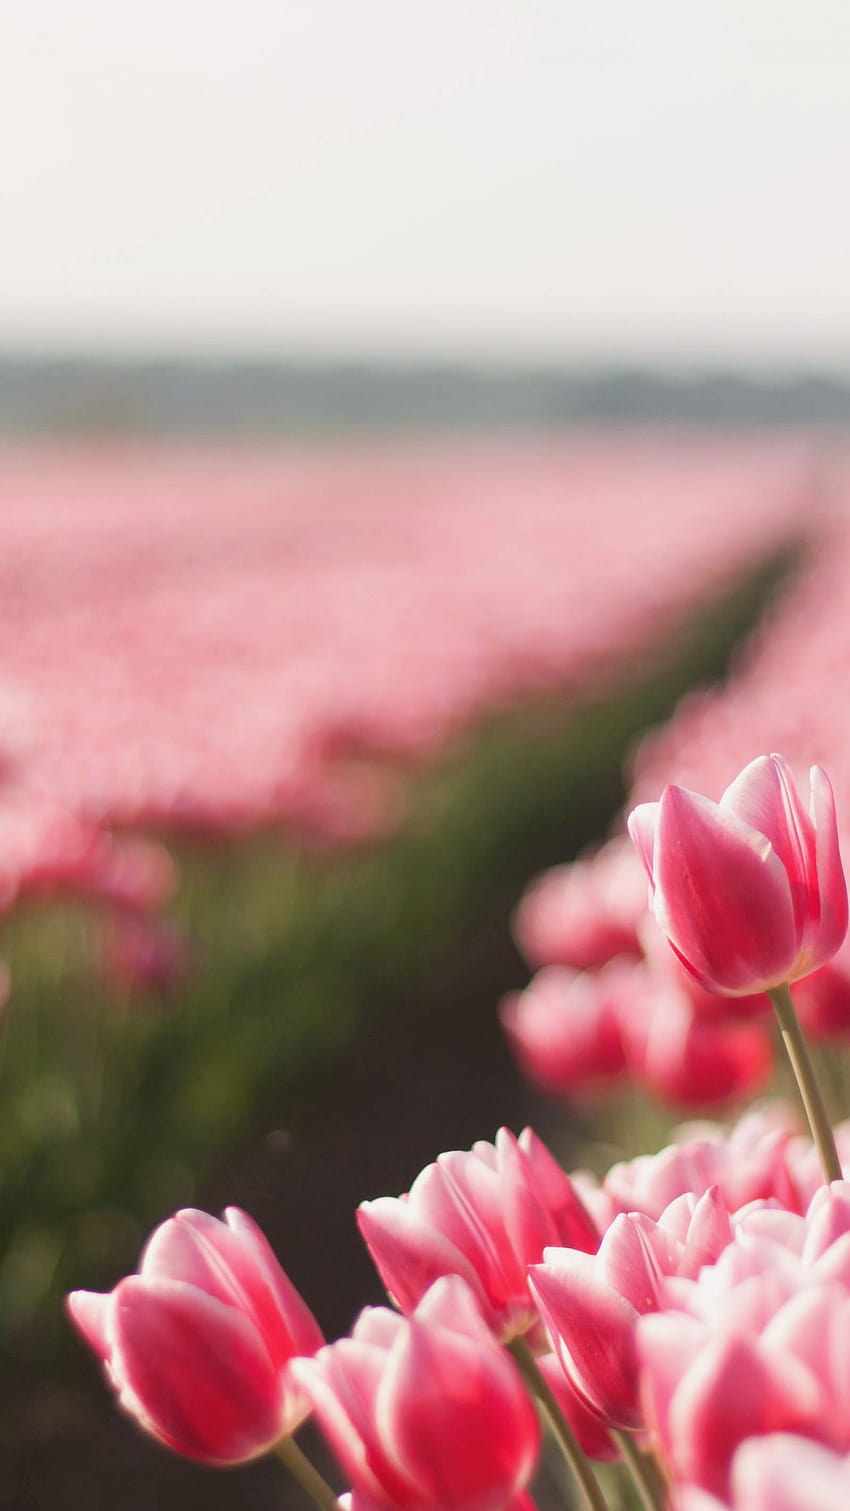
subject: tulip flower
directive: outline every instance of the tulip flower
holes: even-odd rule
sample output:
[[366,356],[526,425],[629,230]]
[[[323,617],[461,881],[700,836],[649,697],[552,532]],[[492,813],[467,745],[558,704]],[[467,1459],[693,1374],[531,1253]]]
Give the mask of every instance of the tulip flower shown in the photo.
[[521,1066],[531,1080],[549,1093],[564,1094],[606,1086],[625,1075],[626,1057],[615,1005],[618,997],[633,1003],[636,966],[632,961],[617,958],[597,973],[577,972],[565,966],[549,965],[538,971],[526,990],[506,996],[500,1008],[501,1021]]
[[672,1312],[642,1318],[638,1337],[644,1394],[649,1418],[676,1479],[695,1484],[718,1497],[728,1494],[730,1466],[735,1449],[746,1437],[776,1430],[820,1436],[819,1427],[827,1415],[824,1391],[807,1367],[789,1351],[771,1348],[739,1326],[708,1329],[683,1314]]
[[310,1398],[320,1424],[353,1484],[352,1506],[383,1511],[509,1511],[526,1486],[535,1467],[539,1444],[537,1415],[512,1358],[494,1340],[467,1285],[454,1275],[437,1282],[408,1319],[383,1307],[367,1308],[360,1316],[351,1335],[292,1365],[292,1373]]
[[733,996],[768,990],[813,972],[836,953],[846,933],[848,917],[847,890],[840,858],[833,793],[827,775],[817,766],[810,773],[810,808],[807,814],[785,761],[775,754],[752,761],[724,793],[718,804],[678,786],[668,786],[659,802],[640,805],[629,817],[629,830],[650,877],[653,913],[683,965],[706,989]]
[[733,1461],[731,1504],[735,1511],[845,1511],[850,1501],[850,1456],[838,1453],[822,1445],[788,1433],[770,1433],[747,1440],[738,1450]]
[[279,1265],[264,1235],[245,1213],[229,1207],[223,1221],[189,1208],[162,1224],[151,1237],[142,1256],[139,1273],[122,1280],[110,1294],[76,1291],[67,1298],[70,1317],[105,1365],[123,1407],[148,1431],[177,1452],[210,1464],[227,1465],[259,1456],[296,1428],[308,1413],[307,1401],[289,1377],[288,1364],[295,1355],[314,1354],[324,1341],[314,1317]]
[[531,1266],[530,1284],[560,1363],[572,1385],[606,1425],[630,1431],[642,1425],[634,1325],[639,1315],[656,1307],[662,1274],[656,1237],[648,1233],[637,1216],[619,1216],[608,1229],[597,1254],[592,1256],[564,1248],[546,1248],[543,1263]]
[[676,983],[664,983],[648,1001],[644,1016],[627,1020],[621,1009],[628,1064],[633,1076],[661,1101],[672,1106],[697,1109],[715,1106],[765,1086],[774,1065],[771,1040],[760,1023],[719,1023],[698,1016],[687,992]]
[[560,965],[581,971],[601,965],[618,956],[639,954],[638,927],[647,906],[640,865],[625,837],[618,837],[591,856],[551,869],[531,883],[520,902],[514,921],[514,933],[519,947],[531,965],[538,967]]
[[537,1310],[528,1290],[527,1265],[541,1259],[546,1245],[563,1245],[594,1253],[600,1236],[568,1177],[530,1128],[517,1138],[503,1128],[492,1145],[481,1141],[469,1152],[454,1151],[442,1154],[417,1177],[409,1193],[399,1198],[387,1197],[361,1203],[357,1215],[359,1228],[391,1297],[403,1312],[410,1312],[434,1281],[444,1275],[460,1275],[472,1287],[488,1320],[503,1342],[525,1332],[537,1322]]

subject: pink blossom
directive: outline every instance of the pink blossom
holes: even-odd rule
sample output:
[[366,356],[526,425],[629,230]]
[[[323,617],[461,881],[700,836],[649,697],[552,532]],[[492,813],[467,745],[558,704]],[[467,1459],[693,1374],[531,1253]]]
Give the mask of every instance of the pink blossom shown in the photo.
[[850,1184],[837,1182],[820,1189],[804,1217],[771,1204],[753,1203],[732,1218],[733,1236],[716,1259],[686,1278],[684,1268],[660,1281],[653,1315],[642,1316],[636,1327],[644,1407],[677,1483],[697,1486],[727,1502],[739,1444],[748,1436],[780,1431],[803,1434],[846,1454],[850,1446]]
[[[646,974],[642,992],[647,1004],[646,1012],[630,1011],[626,997],[619,1002],[619,1014],[628,1067],[638,1081],[665,1104],[673,1107],[704,1110],[762,1090],[770,1079],[774,1061],[771,1038],[760,1022],[724,1022],[704,1016],[696,1009],[691,994],[679,980],[654,981],[642,964],[633,968]],[[633,999],[633,1008],[637,1008],[640,998]]]
[[[796,1114],[782,1103],[769,1103],[749,1112],[728,1130],[716,1124],[702,1123],[681,1128],[678,1140],[653,1155],[641,1155],[610,1167],[602,1187],[613,1212],[640,1211],[657,1220],[665,1208],[677,1197],[687,1193],[699,1195],[715,1185],[726,1208],[733,1213],[756,1199],[776,1199],[782,1206],[805,1211],[811,1192],[801,1198],[799,1179],[789,1166],[798,1124]],[[802,1139],[800,1158],[808,1158],[812,1153],[811,1140]]]
[[496,1511],[509,1511],[531,1478],[540,1444],[536,1412],[511,1358],[493,1339],[467,1286],[456,1276],[437,1281],[407,1319],[385,1308],[366,1308],[349,1337],[321,1349],[314,1358],[293,1364],[292,1373],[312,1403],[320,1423],[354,1487],[352,1506],[376,1511]]
[[605,1233],[597,1254],[589,1255],[563,1248],[546,1249],[543,1263],[531,1266],[530,1283],[556,1354],[571,1385],[607,1425],[633,1430],[643,1424],[636,1338],[637,1319],[662,1304],[664,1276],[693,1276],[718,1257],[733,1239],[730,1216],[716,1191],[708,1191],[699,1199],[689,1194],[676,1199],[661,1215],[657,1223],[637,1212],[617,1217]]
[[521,900],[514,922],[514,931],[521,950],[532,966],[567,965],[581,971],[602,964],[620,954],[639,954],[637,930],[646,908],[645,886],[636,858],[623,837],[610,842],[594,855],[546,872],[532,883]]
[[417,1177],[409,1193],[399,1198],[386,1197],[361,1203],[357,1214],[360,1231],[391,1297],[406,1314],[414,1308],[433,1281],[443,1275],[458,1274],[470,1284],[494,1329],[505,1340],[530,1329],[538,1318],[527,1284],[528,1265],[541,1258],[546,1244],[568,1244],[584,1251],[596,1250],[599,1240],[597,1230],[568,1178],[531,1129],[525,1129],[518,1140],[507,1129],[501,1129],[494,1144],[479,1142],[468,1152],[443,1153]]
[[635,997],[633,963],[615,959],[597,973],[577,972],[565,966],[549,965],[538,971],[527,988],[504,999],[500,1011],[502,1023],[523,1070],[536,1084],[553,1094],[584,1093],[605,1086],[626,1073],[626,1058],[617,1005],[623,998],[630,1006]]
[[794,1005],[802,1028],[809,1041],[846,1042],[850,1036],[850,942],[846,940],[834,958],[797,984],[794,994]]
[[642,1425],[635,1333],[636,1317],[657,1306],[662,1271],[647,1237],[631,1217],[618,1217],[604,1236],[598,1254],[590,1255],[564,1248],[545,1250],[543,1263],[531,1267],[529,1282],[555,1351],[570,1382],[607,1425],[630,1430]]
[[280,1437],[293,1431],[308,1412],[307,1402],[289,1376],[288,1365],[293,1356],[314,1353],[324,1341],[314,1318],[278,1263],[262,1232],[244,1212],[229,1207],[223,1221],[189,1208],[156,1228],[143,1253],[139,1273],[121,1281],[111,1293],[72,1292],[67,1305],[73,1321],[104,1364],[122,1406],[148,1431],[179,1453],[217,1466],[239,1462],[266,1452]]
[[845,1511],[850,1501],[850,1454],[839,1453],[804,1438],[784,1433],[772,1433],[746,1440],[736,1452],[732,1465],[730,1511]]
[[786,763],[777,755],[753,760],[724,793],[718,805],[677,785],[667,787],[659,803],[641,805],[630,814],[629,829],[650,877],[652,909],[678,958],[705,988],[733,996],[762,991],[811,973],[834,955],[846,934],[848,917],[847,890],[840,859],[834,800],[830,782],[820,767],[812,767],[809,813],[805,811]]
[[727,1329],[700,1334],[699,1324],[671,1313],[647,1318],[639,1330],[639,1344],[647,1376],[649,1419],[658,1433],[676,1480],[697,1485],[721,1498],[728,1494],[731,1457],[739,1444],[748,1436],[779,1430],[812,1434],[825,1404],[823,1394],[807,1369],[791,1356],[783,1358],[743,1331]]

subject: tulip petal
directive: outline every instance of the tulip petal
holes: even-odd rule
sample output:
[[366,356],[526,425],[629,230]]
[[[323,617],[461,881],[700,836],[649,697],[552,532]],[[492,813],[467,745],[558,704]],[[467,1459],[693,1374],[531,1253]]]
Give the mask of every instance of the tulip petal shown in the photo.
[[375,1443],[374,1402],[386,1367],[388,1349],[353,1336],[322,1348],[314,1357],[293,1359],[290,1369],[295,1380],[311,1402],[322,1429],[345,1472],[359,1489],[385,1506],[388,1493],[401,1506],[406,1504],[409,1488],[393,1467],[385,1465],[379,1445]]
[[806,1438],[784,1433],[776,1433],[746,1441],[735,1455],[732,1476],[735,1505],[746,1506],[749,1511],[816,1511],[845,1511],[850,1501],[850,1459]]
[[452,1275],[438,1280],[428,1291],[417,1309],[417,1317],[421,1320],[476,1339],[485,1344],[492,1344],[492,1334],[483,1317],[480,1304],[468,1284],[460,1276]]
[[654,914],[683,963],[707,988],[732,995],[754,992],[786,981],[797,952],[797,937],[791,891],[785,869],[767,838],[730,812],[686,789],[668,786],[661,801],[657,825],[653,904]]
[[563,1369],[555,1353],[549,1353],[537,1359],[537,1366],[553,1393],[560,1408],[577,1438],[582,1451],[589,1457],[600,1462],[615,1461],[619,1456],[619,1450],[600,1416],[577,1390]]
[[461,1334],[430,1327],[416,1317],[391,1353],[375,1406],[375,1423],[386,1452],[391,1452],[419,1492],[421,1506],[468,1507],[478,1511],[501,1511],[507,1499],[524,1486],[533,1470],[540,1438],[535,1411],[509,1355]]
[[645,1316],[637,1325],[637,1348],[641,1366],[643,1393],[648,1419],[658,1433],[665,1452],[671,1454],[670,1410],[675,1394],[687,1370],[710,1337],[710,1330],[704,1322],[681,1312],[662,1312]]
[[734,1451],[744,1438],[780,1428],[810,1432],[822,1399],[808,1372],[789,1359],[773,1369],[753,1339],[729,1334],[708,1340],[685,1373],[671,1403],[669,1417],[670,1449],[673,1467],[686,1481],[692,1480],[714,1494],[727,1495],[730,1461]]
[[810,818],[802,804],[789,768],[783,758],[777,755],[758,757],[748,765],[722,795],[719,806],[732,813],[767,838],[785,868],[793,892],[798,889],[804,890],[815,878],[814,834]]
[[192,1285],[230,1305],[239,1304],[241,1298],[239,1288],[218,1251],[218,1234],[224,1225],[219,1220],[199,1209],[183,1209],[154,1230],[143,1251],[140,1262],[140,1273],[148,1278],[163,1278]]
[[101,1360],[107,1362],[110,1350],[110,1345],[108,1333],[112,1299],[111,1293],[98,1293],[78,1290],[69,1294],[65,1301],[69,1315],[80,1332]]
[[367,1306],[360,1312],[351,1334],[356,1340],[389,1349],[404,1324],[404,1320],[400,1313],[391,1310],[384,1306]]
[[533,1129],[527,1126],[520,1134],[518,1145],[525,1158],[530,1172],[529,1183],[533,1183],[545,1210],[551,1230],[540,1247],[539,1254],[529,1255],[529,1262],[542,1256],[543,1247],[548,1244],[568,1246],[592,1253],[598,1249],[600,1237],[597,1227],[580,1198],[571,1180]]
[[833,956],[843,942],[848,926],[848,904],[847,887],[840,852],[833,790],[826,773],[816,765],[810,772],[812,817],[815,830],[817,877],[820,901],[820,927],[809,970],[814,970]]
[[629,833],[647,872],[651,884],[654,880],[654,856],[656,828],[660,804],[656,803],[644,803],[634,808],[628,818],[628,827]]
[[309,1308],[282,1270],[265,1236],[247,1215],[236,1208],[228,1208],[225,1223],[203,1211],[185,1208],[154,1231],[144,1251],[140,1267],[142,1275],[182,1281],[245,1311],[255,1321],[277,1366],[281,1369],[295,1353],[314,1353],[325,1340]]
[[358,1227],[389,1295],[404,1314],[412,1311],[432,1283],[443,1275],[454,1273],[464,1277],[483,1301],[484,1293],[476,1270],[461,1250],[440,1232],[421,1219],[410,1203],[395,1198],[384,1197],[361,1203],[356,1214]]
[[544,1264],[529,1267],[529,1284],[562,1366],[576,1387],[607,1423],[630,1430],[643,1424],[638,1402],[638,1378],[633,1331],[638,1314],[634,1306],[598,1276],[595,1257],[568,1250],[547,1250]]
[[111,1370],[122,1392],[128,1391],[132,1406],[143,1412],[142,1423],[179,1452],[212,1463],[237,1463],[269,1448],[285,1431],[279,1376],[255,1326],[244,1314],[184,1282],[134,1276],[120,1283],[114,1293]]
[[324,1344],[324,1337],[310,1309],[281,1266],[270,1244],[257,1224],[240,1208],[230,1207],[225,1210],[228,1259],[247,1296],[261,1332],[274,1360],[282,1367],[294,1354],[312,1354]]

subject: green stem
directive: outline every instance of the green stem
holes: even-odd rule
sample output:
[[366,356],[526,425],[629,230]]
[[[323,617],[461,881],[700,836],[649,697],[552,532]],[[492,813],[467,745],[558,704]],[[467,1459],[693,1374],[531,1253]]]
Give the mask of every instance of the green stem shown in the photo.
[[544,1416],[566,1459],[578,1483],[587,1511],[608,1511],[607,1504],[585,1456],[544,1377],[540,1371],[524,1338],[517,1337],[508,1345],[531,1392],[537,1399]]
[[653,1462],[638,1450],[629,1432],[611,1429],[612,1435],[620,1449],[623,1460],[627,1466],[637,1489],[645,1511],[665,1511],[666,1499],[663,1485]]
[[786,1051],[796,1079],[815,1145],[817,1149],[825,1182],[844,1179],[835,1144],[832,1129],[787,984],[771,989],[770,994]]
[[292,1436],[285,1436],[278,1441],[273,1450],[293,1476],[312,1499],[320,1511],[337,1511],[338,1505],[337,1496],[296,1443]]

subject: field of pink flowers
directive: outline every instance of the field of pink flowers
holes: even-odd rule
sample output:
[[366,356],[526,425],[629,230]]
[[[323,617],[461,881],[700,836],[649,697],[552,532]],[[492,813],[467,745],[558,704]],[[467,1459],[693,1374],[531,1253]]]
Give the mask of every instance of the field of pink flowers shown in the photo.
[[399,817],[400,769],[433,759],[483,718],[536,695],[597,696],[614,675],[660,644],[686,613],[799,529],[813,486],[809,449],[802,443],[604,438],[570,441],[347,448],[338,453],[226,449],[8,450],[0,454],[0,832],[4,899],[69,889],[142,910],[160,903],[171,882],[166,854],[132,836],[190,833],[230,839],[274,827],[300,842],[333,846],[383,834]]
[[[524,828],[532,811],[556,855],[552,822],[583,841],[599,835],[606,797],[595,802],[622,744],[665,699],[648,691],[686,657],[699,610],[703,635],[722,645],[734,624],[705,629],[735,583],[755,582],[763,567],[804,542],[814,554],[730,689],[678,714],[669,732],[639,749],[637,796],[655,796],[684,749],[696,785],[715,794],[753,752],[773,747],[822,759],[836,774],[840,800],[848,768],[833,758],[840,725],[815,716],[817,698],[798,704],[804,740],[795,744],[751,689],[833,675],[846,535],[807,440],[642,436],[364,446],[322,452],[233,448],[10,448],[0,454],[0,901],[11,970],[0,1082],[6,1108],[1,1186],[0,1324],[13,1339],[49,1313],[57,1289],[114,1277],[152,1223],[193,1196],[213,1157],[254,1131],[282,1085],[293,1097],[314,1059],[355,1043],[358,1024],[389,1002],[402,1004],[479,904],[486,883],[519,889]],[[548,1092],[623,1087],[627,1077],[676,1106],[713,1107],[764,1082],[772,1066],[763,1002],[741,997],[734,1023],[675,978],[646,931],[646,881],[618,838],[599,857],[550,874],[534,886],[518,912],[517,937],[532,967],[540,970],[503,1005],[503,1019],[520,1062]],[[807,1009],[809,1026],[835,1027],[835,965]],[[696,757],[688,729],[711,706]],[[55,903],[41,922],[25,902]],[[440,1324],[459,1332],[454,1302]]]

